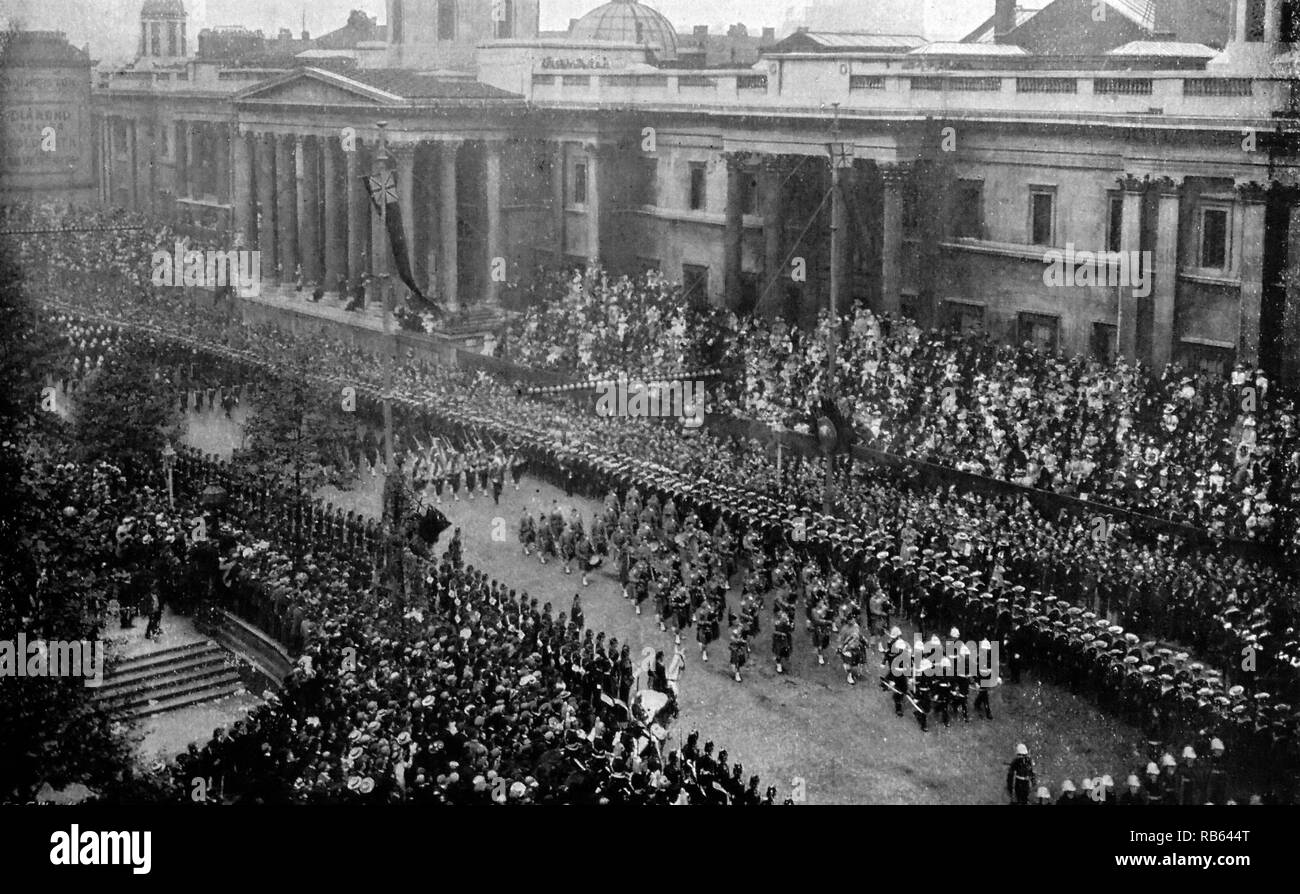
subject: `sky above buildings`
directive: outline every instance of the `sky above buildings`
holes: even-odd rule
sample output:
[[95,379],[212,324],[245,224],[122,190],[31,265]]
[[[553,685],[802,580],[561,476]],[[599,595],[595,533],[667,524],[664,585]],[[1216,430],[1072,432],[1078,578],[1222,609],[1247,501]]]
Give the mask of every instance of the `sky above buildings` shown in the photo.
[[[72,42],[80,47],[90,42],[92,57],[114,59],[133,56],[142,0],[0,0],[0,25],[17,19],[28,28],[66,31]],[[297,33],[304,25],[314,36],[343,26],[351,9],[361,9],[385,21],[385,0],[186,0],[191,37],[204,27],[240,24],[272,34],[287,26]],[[682,31],[703,23],[717,29],[741,21],[755,32],[766,25],[780,30],[798,17],[804,7],[829,2],[841,8],[855,30],[888,30],[873,26],[871,11],[877,0],[657,0],[650,0],[650,4],[666,15]],[[992,13],[994,0],[900,0],[907,5],[924,4],[926,25],[930,39],[956,39],[969,32]],[[542,0],[542,30],[563,30],[574,19],[600,4],[601,0]],[[1045,0],[1023,4],[1040,6]],[[860,22],[854,12],[862,9]]]

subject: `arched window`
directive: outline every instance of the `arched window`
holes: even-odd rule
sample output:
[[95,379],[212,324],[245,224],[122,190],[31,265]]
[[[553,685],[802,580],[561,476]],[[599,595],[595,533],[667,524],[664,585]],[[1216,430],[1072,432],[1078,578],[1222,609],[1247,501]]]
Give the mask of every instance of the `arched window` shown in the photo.
[[456,16],[457,12],[455,0],[439,0],[437,8],[438,20],[438,40],[454,40],[456,36]]

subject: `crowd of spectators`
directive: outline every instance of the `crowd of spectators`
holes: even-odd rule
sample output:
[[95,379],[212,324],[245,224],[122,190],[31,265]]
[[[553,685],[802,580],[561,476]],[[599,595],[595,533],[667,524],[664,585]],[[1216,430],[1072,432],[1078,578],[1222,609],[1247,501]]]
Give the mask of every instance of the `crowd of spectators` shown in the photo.
[[[1281,394],[1263,371],[1239,363],[1226,378],[1172,364],[1162,370],[994,342],[982,333],[925,332],[908,320],[879,317],[860,305],[837,321],[836,397],[864,445],[909,458],[1153,515],[1202,528],[1217,537],[1258,541],[1300,556],[1300,416],[1291,397]],[[591,272],[552,279],[550,293],[509,326],[497,354],[523,364],[585,376],[671,372],[703,359],[726,358],[734,367],[709,409],[808,434],[814,410],[829,393],[827,348],[832,321],[825,312],[808,331],[776,320],[698,309],[654,273],[635,280]]]

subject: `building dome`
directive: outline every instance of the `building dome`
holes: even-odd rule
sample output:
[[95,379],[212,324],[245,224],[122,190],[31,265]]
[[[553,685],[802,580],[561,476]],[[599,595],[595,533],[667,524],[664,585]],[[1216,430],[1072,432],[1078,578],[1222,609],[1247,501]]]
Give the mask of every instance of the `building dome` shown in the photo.
[[570,38],[577,40],[605,41],[635,43],[655,49],[662,58],[675,58],[677,54],[677,38],[675,28],[660,12],[635,0],[612,0],[580,17],[571,27]]
[[166,18],[187,17],[182,0],[145,0],[141,10],[141,18]]

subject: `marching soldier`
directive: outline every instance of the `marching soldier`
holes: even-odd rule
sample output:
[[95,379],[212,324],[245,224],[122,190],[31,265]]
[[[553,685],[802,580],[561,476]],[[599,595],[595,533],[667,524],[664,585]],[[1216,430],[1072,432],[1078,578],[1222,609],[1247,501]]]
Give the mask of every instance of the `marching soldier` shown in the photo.
[[491,459],[490,468],[494,505],[499,505],[500,497],[504,487],[506,460],[499,447]]
[[975,710],[978,714],[982,710],[987,720],[992,720],[990,697],[991,691],[1001,681],[996,675],[996,670],[990,666],[991,662],[983,660],[982,656],[991,654],[991,645],[988,640],[984,638],[979,645],[982,660],[978,664],[978,677],[975,682],[978,687],[974,705]]
[[575,593],[569,615],[571,621],[575,629],[579,630],[583,629],[585,622],[585,617],[579,594]]
[[1211,752],[1208,771],[1206,775],[1206,790],[1203,803],[1224,804],[1227,800],[1227,775],[1224,758],[1224,743],[1218,738],[1213,738],[1210,746]]
[[526,466],[526,461],[517,445],[512,448],[508,463],[512,477],[515,491],[518,492],[520,488],[520,481]]
[[790,615],[786,613],[781,613],[776,616],[773,625],[773,650],[777,673],[784,674],[786,665],[792,652],[793,632],[794,623]]
[[563,573],[572,574],[572,563],[576,553],[575,534],[572,528],[566,527],[561,531],[559,541],[559,549]]
[[1016,746],[1014,758],[1009,767],[1006,780],[1006,789],[1012,804],[1027,805],[1029,801],[1030,793],[1036,785],[1036,776],[1033,763],[1026,745],[1021,743]]
[[523,553],[526,557],[531,555],[531,550],[537,538],[536,525],[527,507],[525,507],[522,512],[519,524],[519,539],[523,547]]
[[718,622],[713,605],[705,600],[696,611],[695,616],[697,639],[700,645],[702,662],[708,662],[707,650],[710,643],[717,639]]
[[914,714],[923,733],[928,731],[928,719],[933,703],[933,679],[928,675],[932,668],[931,660],[922,658],[914,670],[912,684]]
[[746,663],[750,648],[744,632],[737,626],[731,630],[731,638],[729,646],[730,664],[736,682],[742,682],[741,669]]
[[862,662],[865,645],[860,627],[855,619],[850,618],[840,631],[839,649],[848,684],[856,685],[855,672]]
[[930,688],[933,694],[934,703],[940,714],[940,717],[945,728],[950,726],[950,712],[953,700],[952,662],[947,656],[940,659],[937,669],[937,676],[932,679]]
[[576,538],[574,549],[575,557],[580,571],[583,587],[590,585],[588,575],[593,555],[593,550],[590,542],[585,535],[579,534]]
[[824,650],[829,647],[832,622],[829,607],[824,598],[816,601],[811,608],[810,623],[813,643],[817,656],[819,665],[825,665]]

